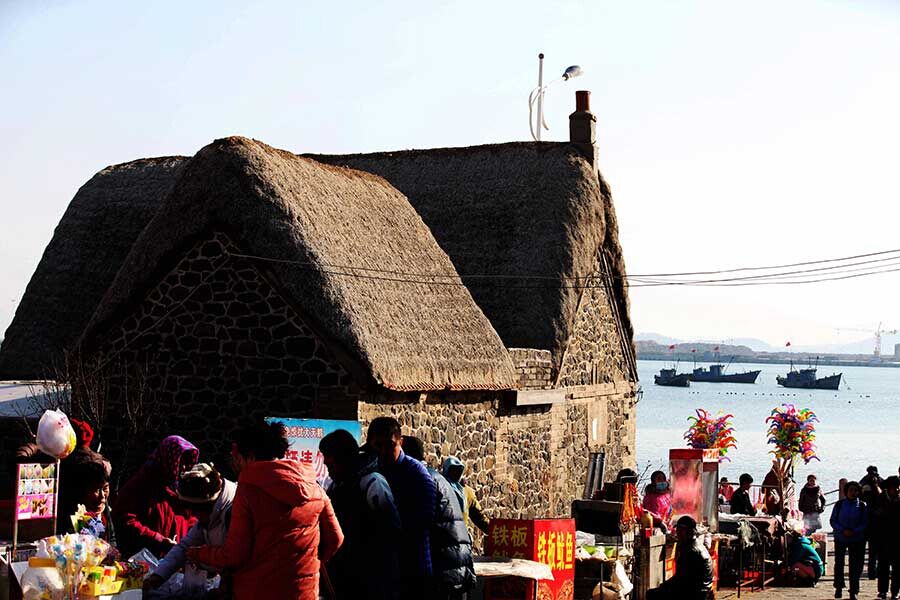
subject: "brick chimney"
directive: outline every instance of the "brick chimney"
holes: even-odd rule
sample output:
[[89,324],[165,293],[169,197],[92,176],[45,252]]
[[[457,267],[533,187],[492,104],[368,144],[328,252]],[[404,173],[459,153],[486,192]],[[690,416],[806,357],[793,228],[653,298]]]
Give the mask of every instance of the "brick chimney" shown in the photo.
[[579,145],[591,162],[596,172],[598,168],[596,138],[596,117],[590,110],[590,92],[585,90],[576,91],[576,109],[570,116],[570,142]]

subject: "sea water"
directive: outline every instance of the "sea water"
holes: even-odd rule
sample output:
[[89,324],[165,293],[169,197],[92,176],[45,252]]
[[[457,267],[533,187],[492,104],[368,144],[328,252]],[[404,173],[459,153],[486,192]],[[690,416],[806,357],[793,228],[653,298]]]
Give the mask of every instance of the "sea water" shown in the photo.
[[[817,459],[805,465],[801,459],[795,468],[795,479],[800,487],[804,483],[808,474],[816,474],[823,491],[837,490],[839,479],[858,480],[864,476],[868,465],[876,465],[882,477],[897,475],[900,464],[900,369],[872,367],[818,367],[819,378],[842,371],[844,378],[838,391],[789,389],[776,385],[776,375],[787,373],[789,366],[745,363],[729,365],[726,374],[761,369],[756,384],[703,383],[692,382],[689,388],[664,387],[653,384],[653,377],[662,367],[672,364],[659,361],[639,360],[638,369],[643,394],[637,406],[637,472],[660,470],[668,472],[668,449],[685,447],[684,434],[690,425],[688,419],[699,407],[715,414],[720,411],[731,414],[738,447],[728,452],[728,459],[720,464],[720,474],[735,483],[743,472],[750,473],[759,485],[772,465],[772,446],[768,444],[766,419],[774,408],[785,403],[813,410],[820,421],[816,427]],[[690,372],[693,364],[681,362],[678,372]],[[837,494],[829,494],[828,501],[833,503]]]

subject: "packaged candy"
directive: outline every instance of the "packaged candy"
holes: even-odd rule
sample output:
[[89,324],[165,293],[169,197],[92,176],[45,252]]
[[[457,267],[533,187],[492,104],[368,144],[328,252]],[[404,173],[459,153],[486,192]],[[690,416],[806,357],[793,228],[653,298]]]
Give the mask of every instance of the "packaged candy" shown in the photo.
[[96,596],[116,594],[121,590],[124,581],[117,579],[118,571],[116,567],[104,566],[106,567],[95,566],[91,567],[85,567],[82,571],[82,580],[80,590],[81,596]]
[[158,561],[154,555],[146,549],[143,549],[124,562],[115,562],[119,572],[118,577],[123,583],[122,590],[139,589],[143,587],[143,581],[151,569],[158,565]]
[[36,436],[37,444],[41,451],[57,459],[65,459],[76,447],[76,435],[66,415],[61,410],[46,410],[39,421]]
[[[110,549],[109,543],[89,535],[79,534],[68,534],[63,536],[52,536],[38,541],[38,555],[43,565],[52,567],[56,573],[61,585],[61,598],[70,599],[77,598],[85,579],[84,568],[91,569],[98,566],[103,561]],[[45,596],[38,595],[33,598],[44,600]],[[115,573],[111,577],[115,581]]]

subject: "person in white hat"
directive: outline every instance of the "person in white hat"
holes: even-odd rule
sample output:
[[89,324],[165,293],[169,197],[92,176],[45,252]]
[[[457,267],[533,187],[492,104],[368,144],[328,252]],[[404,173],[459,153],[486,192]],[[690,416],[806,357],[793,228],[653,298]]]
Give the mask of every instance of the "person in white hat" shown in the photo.
[[232,504],[237,487],[236,483],[223,478],[211,463],[201,463],[194,466],[180,476],[177,488],[179,500],[191,506],[193,514],[198,518],[197,522],[179,542],[166,555],[145,580],[144,591],[149,591],[159,587],[184,566],[187,560],[186,548],[207,544],[217,546],[223,545],[227,534]]

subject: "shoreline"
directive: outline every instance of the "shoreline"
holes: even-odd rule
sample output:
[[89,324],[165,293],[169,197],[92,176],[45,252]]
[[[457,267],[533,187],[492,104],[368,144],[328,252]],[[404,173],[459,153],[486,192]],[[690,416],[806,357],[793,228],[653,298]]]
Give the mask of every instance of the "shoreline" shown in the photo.
[[[887,368],[900,368],[900,362],[877,361],[853,359],[839,359],[818,357],[817,366],[828,366],[841,367],[845,366]],[[788,365],[792,363],[802,368],[808,360],[809,356],[791,358],[787,357],[758,355],[736,356],[732,362],[736,364],[754,363],[763,364],[781,364]],[[637,359],[642,360],[666,362],[672,362],[673,358],[670,354],[656,353],[637,353]],[[683,360],[676,357],[675,361],[686,363],[694,362],[689,357]],[[697,360],[697,364],[715,362],[711,360]]]

